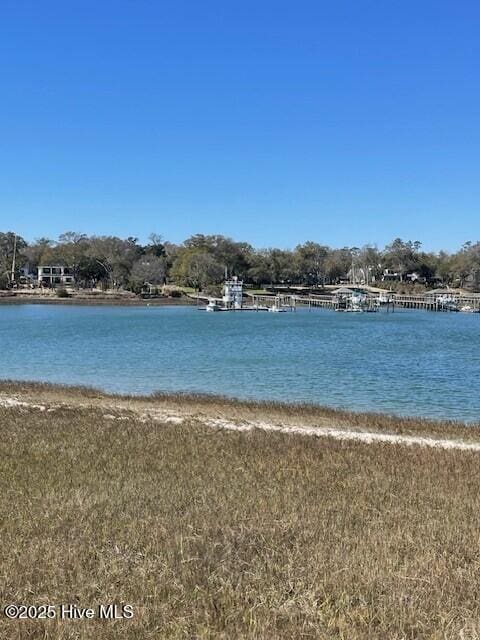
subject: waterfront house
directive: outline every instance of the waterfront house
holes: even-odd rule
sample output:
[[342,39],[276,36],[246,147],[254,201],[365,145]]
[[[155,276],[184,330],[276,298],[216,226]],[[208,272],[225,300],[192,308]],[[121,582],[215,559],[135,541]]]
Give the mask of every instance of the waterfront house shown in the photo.
[[45,287],[71,286],[75,283],[72,268],[61,265],[47,265],[38,267],[38,285]]
[[402,281],[402,274],[399,272],[395,271],[391,269],[384,269],[381,279],[381,280],[385,282],[392,281]]

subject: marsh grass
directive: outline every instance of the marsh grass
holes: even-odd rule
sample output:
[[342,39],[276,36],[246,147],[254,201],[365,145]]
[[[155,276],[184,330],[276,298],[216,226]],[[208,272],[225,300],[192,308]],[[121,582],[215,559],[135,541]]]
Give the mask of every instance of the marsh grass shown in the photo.
[[358,413],[346,410],[311,404],[245,400],[216,395],[188,393],[166,393],[159,391],[146,395],[113,394],[88,386],[72,386],[29,381],[6,381],[0,381],[0,394],[11,394],[23,396],[36,402],[55,400],[67,403],[76,400],[96,401],[101,405],[106,399],[121,407],[136,409],[142,406],[168,406],[220,416],[226,416],[241,419],[267,419],[271,421],[279,420],[283,424],[291,424],[348,427],[354,427],[362,430],[387,432],[408,435],[451,436],[474,441],[480,440],[480,423],[468,424],[452,420],[434,420],[418,417],[404,417],[378,413]]
[[[480,454],[386,445],[368,445],[261,432],[215,432],[191,423],[173,426],[121,414],[122,420],[107,418],[103,409],[75,407],[46,412],[0,408],[0,441],[1,603],[75,603],[82,607],[111,602],[134,604],[135,617],[126,621],[8,621],[0,616],[0,638],[16,640],[31,638],[74,639],[235,638],[416,639],[474,638],[480,614]],[[75,390],[92,401],[99,398],[92,390]]]

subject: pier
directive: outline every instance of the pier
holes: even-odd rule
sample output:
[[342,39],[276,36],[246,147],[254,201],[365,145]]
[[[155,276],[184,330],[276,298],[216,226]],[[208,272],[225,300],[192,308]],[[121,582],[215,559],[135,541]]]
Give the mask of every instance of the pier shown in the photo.
[[[362,310],[366,311],[383,309],[388,312],[403,309],[416,309],[435,312],[462,311],[467,312],[480,313],[480,294],[451,294],[446,290],[439,294],[430,293],[405,295],[388,292],[378,295],[368,294],[362,304]],[[322,308],[334,310],[344,310],[348,307],[349,301],[348,296],[341,296],[329,294],[323,295],[271,294],[246,294],[251,298],[253,306],[259,305],[268,306],[278,300],[281,305],[295,309],[299,306],[311,308]]]
[[[252,293],[243,290],[243,282],[235,278],[225,281],[222,298],[215,298],[197,295],[197,300],[202,299],[209,302],[203,309],[210,311],[296,311],[297,307],[320,308],[348,312],[393,312],[404,309],[413,309],[437,312],[461,312],[480,313],[480,294],[467,293],[449,289],[438,289],[419,294],[398,294],[390,291],[352,285],[344,286],[325,294],[283,293],[278,292]],[[248,299],[248,304],[243,303]]]

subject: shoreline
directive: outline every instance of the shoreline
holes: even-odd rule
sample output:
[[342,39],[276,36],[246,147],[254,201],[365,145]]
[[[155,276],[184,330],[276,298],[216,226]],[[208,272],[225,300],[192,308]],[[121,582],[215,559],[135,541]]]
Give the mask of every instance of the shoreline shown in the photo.
[[[0,407],[36,408],[43,406],[57,409],[61,407],[70,409],[81,408],[133,412],[147,415],[151,412],[169,416],[177,423],[192,419],[207,426],[235,430],[261,429],[267,431],[284,431],[288,433],[362,440],[379,440],[388,442],[390,437],[415,438],[452,438],[464,444],[474,444],[480,448],[480,422],[471,424],[457,421],[438,420],[420,417],[405,417],[379,413],[363,413],[311,404],[245,400],[209,394],[173,393],[156,392],[146,395],[117,394],[86,386],[55,384],[45,382],[0,380]],[[360,433],[365,437],[354,437]]]
[[196,301],[187,297],[175,298],[153,298],[149,299],[133,298],[113,298],[98,296],[100,297],[79,297],[65,298],[34,296],[30,297],[26,296],[0,296],[0,305],[39,304],[55,305],[92,306],[196,306]]

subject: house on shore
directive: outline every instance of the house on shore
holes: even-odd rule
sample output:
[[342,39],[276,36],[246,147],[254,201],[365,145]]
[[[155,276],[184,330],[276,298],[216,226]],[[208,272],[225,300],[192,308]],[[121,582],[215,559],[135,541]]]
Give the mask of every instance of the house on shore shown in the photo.
[[61,265],[47,265],[38,267],[38,285],[41,287],[48,287],[53,288],[59,286],[71,286],[75,283],[72,268]]

